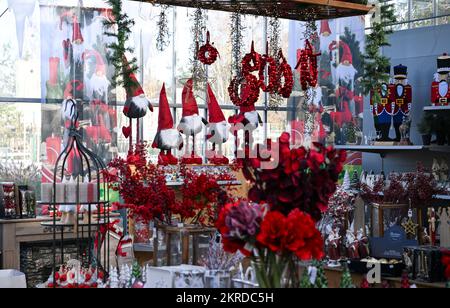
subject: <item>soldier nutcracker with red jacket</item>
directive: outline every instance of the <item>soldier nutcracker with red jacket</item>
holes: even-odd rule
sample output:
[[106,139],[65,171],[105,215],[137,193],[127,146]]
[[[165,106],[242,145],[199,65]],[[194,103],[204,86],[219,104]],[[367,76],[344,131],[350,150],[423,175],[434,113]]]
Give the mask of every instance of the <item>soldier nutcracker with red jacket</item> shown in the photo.
[[393,121],[396,133],[396,140],[398,143],[401,139],[400,126],[402,125],[404,118],[409,117],[412,105],[412,87],[408,84],[407,75],[407,67],[400,64],[394,68],[394,79],[393,92],[391,98],[392,107],[393,113]]
[[[381,139],[378,141],[390,141],[389,134],[390,126],[391,128],[393,109],[391,100],[394,89],[394,85],[390,83],[383,83],[375,91],[371,91],[371,95],[370,104],[371,110],[374,120],[375,128],[377,132],[381,132]],[[391,67],[387,66],[384,71],[387,76],[390,76]],[[375,93],[377,92],[379,99],[375,99]]]
[[449,84],[450,62],[450,56],[445,53],[441,56],[437,58],[437,72],[435,75],[435,79],[432,84],[431,95],[431,102],[433,106],[448,106],[450,102],[450,89]]

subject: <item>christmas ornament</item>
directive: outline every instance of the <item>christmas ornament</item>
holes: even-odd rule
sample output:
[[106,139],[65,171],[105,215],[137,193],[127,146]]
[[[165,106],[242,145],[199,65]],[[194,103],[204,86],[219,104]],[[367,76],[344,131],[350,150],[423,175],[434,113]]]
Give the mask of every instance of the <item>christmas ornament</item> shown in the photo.
[[216,62],[218,55],[219,57],[219,53],[217,50],[210,42],[210,33],[211,32],[207,31],[207,36],[205,45],[201,46],[198,50],[197,56],[199,61],[203,63],[203,64],[210,65]]
[[[265,92],[273,93],[278,87],[279,80],[278,77],[278,69],[277,64],[274,58],[273,58],[267,54],[261,56],[260,60],[259,77],[259,81],[261,89]],[[267,78],[269,83],[266,85],[266,79],[265,74],[267,65],[268,67],[268,74]]]
[[[284,98],[289,98],[292,92],[294,84],[293,72],[291,67],[288,63],[281,50],[280,49],[279,55],[280,63],[278,67],[278,78],[277,78],[279,83],[277,92]],[[284,78],[284,82],[283,84],[283,80]]]
[[21,59],[23,55],[25,24],[27,18],[30,22],[36,6],[36,0],[8,0],[8,8],[13,11],[15,18],[16,30],[17,40],[19,51],[19,56]]
[[251,72],[255,72],[260,70],[260,65],[261,55],[255,51],[254,46],[254,42],[252,41],[250,53],[246,54],[242,60],[242,76],[246,76],[250,75]]
[[244,77],[245,78],[237,76],[233,78],[228,88],[228,91],[230,98],[234,105],[239,107],[244,106],[252,106],[258,101],[260,92],[260,85],[258,80],[253,74],[249,74]]
[[416,225],[412,219],[413,213],[411,207],[408,212],[408,221],[403,223],[402,222],[402,227],[403,227],[407,235],[409,235],[412,237],[416,237],[417,235],[417,230],[419,226],[417,223]]
[[314,49],[309,40],[305,40],[305,48],[300,51],[300,55],[298,63],[295,69],[300,68],[300,79],[302,90],[305,91],[310,87],[316,87],[318,78],[318,64],[317,57],[321,55],[321,53],[315,53]]

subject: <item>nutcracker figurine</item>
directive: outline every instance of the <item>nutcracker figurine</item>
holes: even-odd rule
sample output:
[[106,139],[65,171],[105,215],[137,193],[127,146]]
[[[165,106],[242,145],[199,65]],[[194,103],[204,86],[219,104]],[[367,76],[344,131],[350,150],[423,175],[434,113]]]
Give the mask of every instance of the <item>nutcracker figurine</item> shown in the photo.
[[[373,115],[375,126],[376,131],[381,133],[381,139],[378,141],[390,141],[389,136],[389,132],[392,121],[392,112],[393,112],[391,99],[393,92],[393,84],[382,83],[380,87],[375,90],[379,96],[378,101],[375,98],[375,92],[371,90],[371,97],[370,102],[371,110]],[[390,76],[391,67],[387,66],[384,70],[384,73],[388,76]]]
[[412,103],[412,87],[408,84],[407,75],[407,67],[400,64],[394,68],[394,81],[392,99],[393,120],[396,133],[396,141],[399,142],[401,138],[400,126],[403,124],[404,118],[409,116],[411,111]]
[[450,102],[449,74],[450,72],[450,57],[446,52],[442,56],[438,57],[437,62],[437,72],[435,75],[435,80],[432,84],[431,97],[431,102],[433,106],[448,106]]

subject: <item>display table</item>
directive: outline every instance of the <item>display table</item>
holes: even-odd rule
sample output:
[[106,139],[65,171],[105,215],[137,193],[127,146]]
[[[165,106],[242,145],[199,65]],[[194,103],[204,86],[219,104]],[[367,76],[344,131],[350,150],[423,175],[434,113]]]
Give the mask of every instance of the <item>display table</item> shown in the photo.
[[[342,272],[343,272],[341,268],[331,268],[325,267],[325,273],[327,277],[329,286],[331,288],[339,288],[340,283],[342,276]],[[414,281],[411,280],[410,283],[411,285],[415,285],[419,288],[445,288],[445,283],[429,283]],[[383,277],[382,280],[388,281],[392,288],[401,288],[401,278],[395,278]],[[359,287],[364,278],[364,274],[355,273],[351,273],[353,284],[358,287]],[[300,270],[302,271],[305,269],[303,268]],[[381,287],[380,285],[375,287]]]

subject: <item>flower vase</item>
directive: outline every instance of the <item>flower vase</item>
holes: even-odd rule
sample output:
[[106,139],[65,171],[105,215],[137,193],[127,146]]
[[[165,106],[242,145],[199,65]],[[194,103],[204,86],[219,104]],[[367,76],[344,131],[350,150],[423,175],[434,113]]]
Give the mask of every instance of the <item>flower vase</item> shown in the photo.
[[208,288],[231,288],[231,272],[226,270],[207,270],[205,274],[205,287]]

